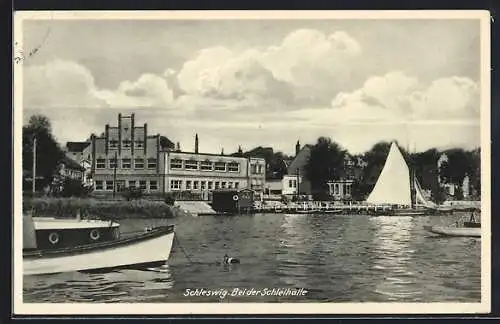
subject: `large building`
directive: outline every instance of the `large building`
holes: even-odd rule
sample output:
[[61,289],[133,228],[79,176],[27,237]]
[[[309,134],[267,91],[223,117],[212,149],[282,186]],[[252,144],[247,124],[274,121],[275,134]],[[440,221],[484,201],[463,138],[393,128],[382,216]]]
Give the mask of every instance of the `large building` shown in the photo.
[[183,152],[178,149],[174,149],[174,144],[166,138],[157,134],[149,134],[147,124],[140,126],[136,125],[134,114],[126,116],[118,114],[118,126],[106,125],[104,133],[100,136],[91,135],[88,145],[82,145],[70,144],[75,149],[66,153],[77,158],[86,159],[87,151],[91,162],[91,176],[93,180],[95,191],[103,193],[117,191],[123,188],[132,187],[139,187],[147,193],[183,192],[200,193],[202,197],[208,197],[209,192],[218,189],[238,189],[249,188],[261,193],[265,186],[265,175],[266,161],[261,158],[249,158],[229,156],[218,154],[199,153],[198,135],[195,136],[195,152]]
[[119,114],[117,126],[105,125],[105,132],[100,136],[92,135],[90,140],[91,162],[91,169],[95,191],[117,191],[126,187],[139,187],[147,192],[160,192],[162,166],[160,156],[161,150],[159,134],[149,134],[146,123],[140,126],[136,125],[134,114],[126,116]]

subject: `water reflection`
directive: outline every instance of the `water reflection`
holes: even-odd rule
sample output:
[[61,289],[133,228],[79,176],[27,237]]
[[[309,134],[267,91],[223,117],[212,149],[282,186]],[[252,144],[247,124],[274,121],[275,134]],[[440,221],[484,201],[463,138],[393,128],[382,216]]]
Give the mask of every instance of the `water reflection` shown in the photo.
[[415,226],[414,218],[408,217],[380,216],[382,217],[371,217],[370,220],[374,227],[372,258],[372,270],[376,272],[380,273],[375,292],[381,295],[381,298],[391,301],[409,299],[414,300],[422,292],[412,288],[415,274],[411,271],[411,262],[414,257],[415,250],[411,249],[410,245],[412,238],[412,232]]
[[33,276],[24,276],[24,298],[26,302],[34,301],[39,302],[128,302],[149,301],[160,296],[164,296],[167,290],[173,288],[174,281],[168,265],[165,265],[160,267],[141,270],[123,270],[104,273],[92,273],[72,272],[49,275]]

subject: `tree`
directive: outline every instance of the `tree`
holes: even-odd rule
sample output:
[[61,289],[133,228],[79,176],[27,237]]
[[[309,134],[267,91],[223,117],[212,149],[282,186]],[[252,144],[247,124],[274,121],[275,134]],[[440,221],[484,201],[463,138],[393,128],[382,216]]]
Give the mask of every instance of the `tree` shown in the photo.
[[330,180],[334,180],[341,179],[344,175],[344,161],[347,152],[341,146],[334,142],[330,138],[320,137],[315,145],[311,149],[310,156],[306,165],[305,170],[307,179],[311,182],[311,188],[314,193],[323,193],[328,192],[328,187],[327,182]]
[[47,117],[40,115],[33,115],[29,120],[28,124],[23,127],[23,141],[22,145],[23,163],[23,170],[27,174],[31,174],[33,159],[33,147],[34,137],[37,141],[36,160],[36,176],[44,177],[36,182],[38,190],[51,183],[54,174],[58,167],[59,163],[64,156],[64,152],[63,152],[51,133],[51,125],[49,120]]
[[474,164],[473,159],[471,154],[462,149],[451,149],[444,152],[448,158],[448,162],[443,163],[439,171],[442,180],[447,183],[451,183],[456,185],[461,186],[466,175],[474,174]]

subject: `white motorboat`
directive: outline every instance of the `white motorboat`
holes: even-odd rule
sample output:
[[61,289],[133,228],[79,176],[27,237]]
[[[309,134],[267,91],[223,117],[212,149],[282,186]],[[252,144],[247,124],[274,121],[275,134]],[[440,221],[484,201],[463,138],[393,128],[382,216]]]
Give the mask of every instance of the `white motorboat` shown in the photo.
[[168,260],[174,240],[174,225],[151,228],[140,234],[120,239],[119,224],[113,222],[70,220],[46,219],[37,218],[35,220],[29,215],[24,215],[23,220],[23,275],[29,275],[46,274],[63,272],[105,270],[116,268],[138,268],[160,266]]

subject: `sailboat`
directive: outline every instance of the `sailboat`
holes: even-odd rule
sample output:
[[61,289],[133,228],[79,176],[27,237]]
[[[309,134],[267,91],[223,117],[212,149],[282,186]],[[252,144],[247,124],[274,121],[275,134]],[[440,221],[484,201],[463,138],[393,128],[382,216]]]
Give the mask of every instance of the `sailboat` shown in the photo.
[[379,206],[391,205],[392,209],[390,214],[400,216],[413,216],[430,214],[432,212],[438,210],[438,206],[434,203],[428,200],[423,196],[421,187],[415,175],[415,172],[408,165],[397,144],[392,141],[390,149],[383,168],[372,191],[365,202]]

